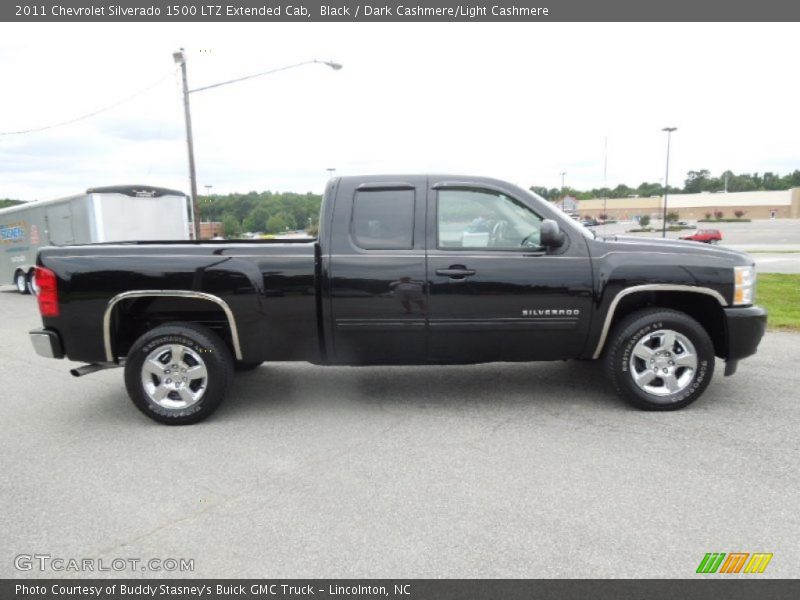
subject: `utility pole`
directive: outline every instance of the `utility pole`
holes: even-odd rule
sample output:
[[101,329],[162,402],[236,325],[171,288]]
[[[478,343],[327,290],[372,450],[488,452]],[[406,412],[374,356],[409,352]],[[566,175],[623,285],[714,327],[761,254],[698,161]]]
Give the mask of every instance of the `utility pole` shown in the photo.
[[186,60],[184,48],[180,48],[179,52],[173,53],[173,58],[181,67],[185,120],[185,125],[189,167],[190,177],[190,191],[194,217],[194,240],[200,240],[200,225],[201,217],[197,195],[197,183],[193,141],[192,125],[190,107]]
[[604,188],[603,207],[604,221],[608,219],[607,209],[606,207],[607,199],[607,195],[606,191],[607,187],[607,168],[608,146],[608,138],[607,135],[604,139],[604,159],[603,190]]
[[668,196],[668,181],[669,171],[670,149],[671,133],[678,129],[675,127],[666,127],[661,130],[668,133],[665,180],[664,191],[664,202],[662,220],[662,238],[665,238],[666,230],[667,204]]

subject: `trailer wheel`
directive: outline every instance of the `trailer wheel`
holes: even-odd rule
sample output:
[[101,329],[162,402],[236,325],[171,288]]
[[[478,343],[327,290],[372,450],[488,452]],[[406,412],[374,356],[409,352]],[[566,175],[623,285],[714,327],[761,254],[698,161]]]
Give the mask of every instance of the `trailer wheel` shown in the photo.
[[28,284],[28,279],[26,274],[24,271],[18,270],[14,276],[14,280],[17,291],[21,294],[26,295],[30,293],[30,290]]
[[142,335],[133,345],[128,354],[125,366],[125,383],[130,398],[141,412],[159,422],[172,425],[182,425],[195,423],[204,419],[213,413],[224,399],[233,380],[233,361],[229,349],[219,336],[206,327],[191,323],[174,323],[157,327]]
[[638,311],[626,317],[615,328],[605,355],[605,370],[618,395],[637,408],[648,410],[663,411],[680,409],[690,404],[700,397],[712,379],[715,363],[714,346],[707,332],[695,319],[684,313],[669,309],[653,308]]

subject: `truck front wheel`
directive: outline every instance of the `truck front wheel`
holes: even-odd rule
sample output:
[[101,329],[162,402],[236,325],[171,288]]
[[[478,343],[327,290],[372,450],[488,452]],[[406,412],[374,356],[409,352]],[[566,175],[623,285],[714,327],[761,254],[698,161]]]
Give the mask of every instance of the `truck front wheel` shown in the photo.
[[639,409],[664,411],[683,408],[698,399],[712,379],[715,363],[714,346],[707,332],[695,319],[684,313],[668,309],[655,308],[638,311],[624,318],[615,328],[610,338],[605,357],[606,372],[618,395]]
[[205,326],[189,323],[176,323],[159,326],[142,335],[133,345],[128,354],[125,365],[125,383],[129,396],[138,409],[150,418],[165,424],[178,425],[190,424],[203,420],[215,411],[226,395],[233,379],[233,360],[227,347],[219,336]]

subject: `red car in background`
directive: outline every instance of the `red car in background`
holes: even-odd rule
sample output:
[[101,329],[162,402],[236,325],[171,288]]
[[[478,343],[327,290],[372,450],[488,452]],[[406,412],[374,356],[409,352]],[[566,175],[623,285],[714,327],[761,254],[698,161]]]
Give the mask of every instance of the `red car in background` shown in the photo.
[[722,239],[721,232],[717,229],[699,229],[690,235],[680,237],[680,239],[702,242],[712,244],[718,244]]

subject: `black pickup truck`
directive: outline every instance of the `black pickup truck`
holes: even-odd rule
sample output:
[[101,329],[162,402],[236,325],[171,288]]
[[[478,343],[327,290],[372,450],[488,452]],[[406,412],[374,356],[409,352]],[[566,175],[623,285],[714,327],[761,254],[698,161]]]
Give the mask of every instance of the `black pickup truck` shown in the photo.
[[725,375],[734,373],[738,360],[754,354],[766,328],[766,311],[753,305],[756,276],[752,259],[740,252],[681,241],[617,237],[600,238],[533,193],[496,179],[454,176],[394,176],[336,177],[328,183],[322,204],[318,239],[275,241],[139,242],[43,248],[38,255],[36,277],[44,328],[30,332],[38,354],[90,363],[71,372],[77,375],[124,364],[126,389],[137,408],[155,420],[176,425],[197,422],[211,414],[227,394],[235,371],[253,369],[265,361],[307,361],[319,365],[438,364],[603,358],[610,382],[621,397],[642,409],[667,410],[682,408],[698,398],[712,379],[716,356],[726,360]]

